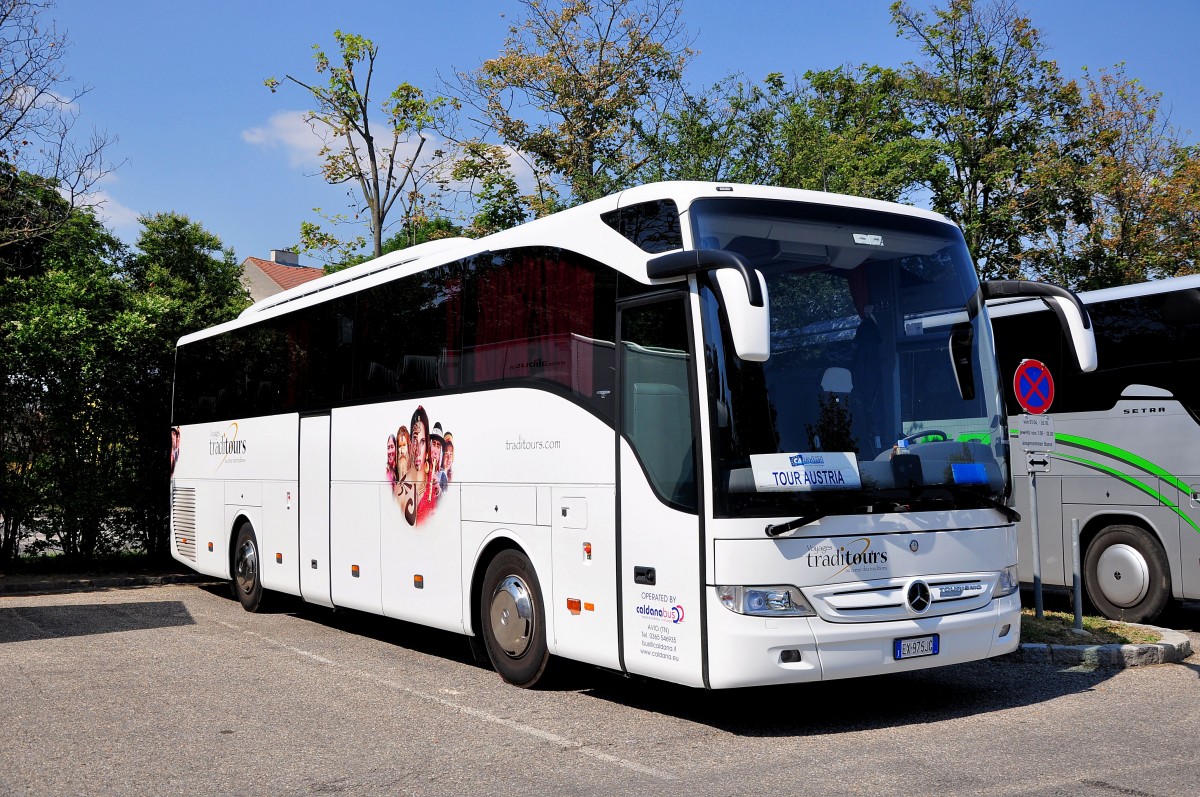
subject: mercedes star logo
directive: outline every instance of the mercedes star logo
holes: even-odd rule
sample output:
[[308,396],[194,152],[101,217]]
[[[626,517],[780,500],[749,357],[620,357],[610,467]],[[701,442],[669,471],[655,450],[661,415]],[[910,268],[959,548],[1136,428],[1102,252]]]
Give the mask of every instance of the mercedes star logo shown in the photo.
[[906,595],[906,601],[911,611],[916,614],[923,614],[929,609],[932,599],[930,588],[924,581],[918,580],[914,580],[908,587]]

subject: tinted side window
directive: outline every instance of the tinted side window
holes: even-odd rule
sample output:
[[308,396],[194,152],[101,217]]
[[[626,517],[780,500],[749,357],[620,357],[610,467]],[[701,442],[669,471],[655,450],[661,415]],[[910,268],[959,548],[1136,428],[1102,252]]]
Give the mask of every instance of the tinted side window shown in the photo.
[[459,364],[461,352],[461,270],[456,264],[436,268],[359,292],[356,322],[355,397],[361,399],[413,394],[454,387],[459,384]]
[[601,215],[604,222],[647,253],[660,253],[682,248],[681,224],[677,206],[673,200],[656,200],[617,209]]
[[632,307],[622,311],[622,431],[635,451],[658,495],[669,503],[694,510],[698,505],[694,461],[690,387],[691,358],[689,353],[686,306],[681,298]]
[[279,338],[275,345],[278,354],[264,365],[263,372],[268,372],[272,364],[288,363],[293,383],[286,405],[308,408],[321,407],[348,401],[352,396],[351,386],[354,355],[355,299],[351,296],[333,300],[301,310],[283,319],[278,332]]
[[614,272],[575,253],[551,248],[527,248],[483,255],[467,263],[468,305],[464,338],[463,375],[464,385],[531,382],[573,395],[598,412],[611,418],[614,371],[614,339],[616,280]]
[[1195,367],[1200,360],[1200,291],[1190,290],[1091,304],[1088,308],[1095,330],[1099,367],[1094,373],[1079,373],[1054,314],[1043,311],[993,319],[1007,409],[1010,414],[1023,412],[1014,397],[1011,381],[1016,368],[1024,358],[1039,359],[1047,365],[1055,380],[1055,397],[1051,413],[1111,410],[1129,385],[1140,384],[1170,390],[1194,415],[1200,412],[1200,388],[1194,379]]

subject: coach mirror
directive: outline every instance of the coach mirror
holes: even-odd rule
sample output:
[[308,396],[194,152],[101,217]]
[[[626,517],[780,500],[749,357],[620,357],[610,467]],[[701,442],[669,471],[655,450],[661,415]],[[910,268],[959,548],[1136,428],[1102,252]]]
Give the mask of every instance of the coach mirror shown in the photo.
[[981,283],[980,292],[984,300],[1008,298],[1040,297],[1057,317],[1081,372],[1092,372],[1097,368],[1098,358],[1094,333],[1089,314],[1083,304],[1073,292],[1056,285],[1028,280],[992,280]]
[[742,257],[730,251],[706,249],[677,251],[651,258],[647,264],[647,273],[651,280],[682,276],[703,271],[711,271],[723,300],[736,354],[743,361],[766,362],[770,353],[770,319],[765,280],[759,272],[748,265]]

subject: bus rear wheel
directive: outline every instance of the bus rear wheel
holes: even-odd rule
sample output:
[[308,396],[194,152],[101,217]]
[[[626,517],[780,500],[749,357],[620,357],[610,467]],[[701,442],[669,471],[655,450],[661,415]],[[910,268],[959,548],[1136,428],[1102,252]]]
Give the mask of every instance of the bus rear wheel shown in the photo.
[[525,688],[534,686],[545,671],[549,658],[542,596],[539,582],[530,560],[519,550],[504,550],[491,560],[485,573],[481,594],[480,614],[484,643],[488,657],[497,673],[508,683]]
[[263,606],[263,589],[260,577],[260,561],[259,548],[253,529],[249,523],[243,523],[239,528],[235,542],[232,561],[233,591],[245,610],[251,612],[257,612]]
[[1170,573],[1166,555],[1158,541],[1147,530],[1131,525],[1112,525],[1101,530],[1088,546],[1084,563],[1085,587],[1089,600],[1102,615],[1113,620],[1140,623],[1155,620],[1167,605],[1171,596]]

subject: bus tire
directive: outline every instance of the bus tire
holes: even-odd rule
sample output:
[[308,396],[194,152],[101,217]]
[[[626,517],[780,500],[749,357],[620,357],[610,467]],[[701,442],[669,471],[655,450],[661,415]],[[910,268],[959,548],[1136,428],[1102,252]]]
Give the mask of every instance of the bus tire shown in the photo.
[[504,681],[526,689],[535,685],[545,670],[549,658],[543,600],[539,582],[529,559],[521,551],[510,549],[499,552],[489,563],[482,583],[480,613],[484,645],[492,665]]
[[256,612],[263,607],[263,589],[261,581],[261,561],[260,550],[252,526],[246,521],[238,529],[232,556],[232,585],[234,593],[246,611]]
[[1112,620],[1139,623],[1155,620],[1167,605],[1171,597],[1170,572],[1166,554],[1154,536],[1138,526],[1120,524],[1108,526],[1101,530],[1088,545],[1084,565],[1085,589],[1091,604],[1104,616]]

